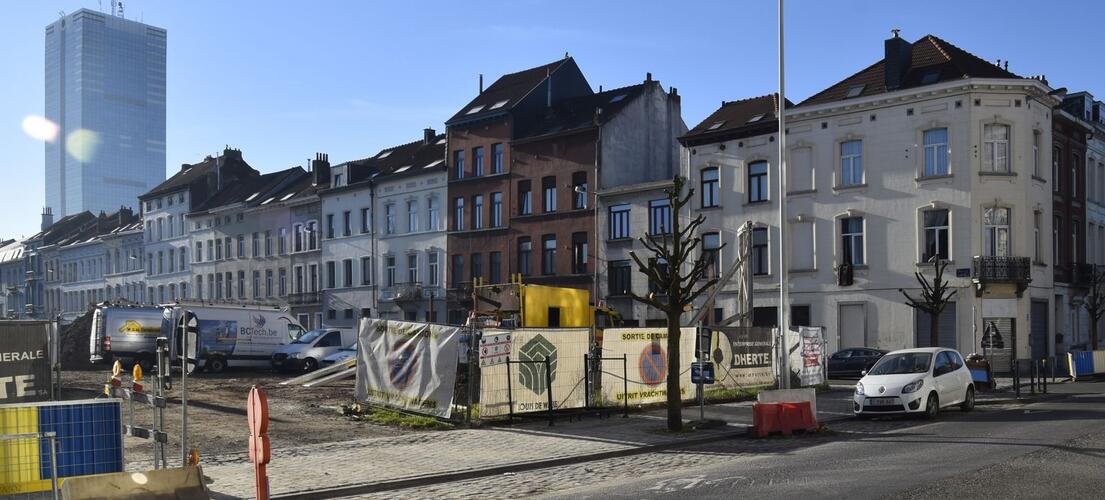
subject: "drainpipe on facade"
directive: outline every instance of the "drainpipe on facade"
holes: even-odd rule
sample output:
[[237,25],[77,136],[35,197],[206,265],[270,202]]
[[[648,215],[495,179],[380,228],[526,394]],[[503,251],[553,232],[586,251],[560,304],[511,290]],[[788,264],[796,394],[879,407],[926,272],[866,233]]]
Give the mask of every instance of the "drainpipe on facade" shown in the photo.
[[370,260],[372,264],[370,274],[372,286],[372,305],[373,311],[369,314],[370,318],[374,312],[376,318],[380,317],[379,316],[377,292],[378,288],[377,277],[375,273],[377,262],[378,251],[377,246],[377,238],[375,220],[376,209],[375,200],[375,183],[370,180],[370,230],[372,255]]

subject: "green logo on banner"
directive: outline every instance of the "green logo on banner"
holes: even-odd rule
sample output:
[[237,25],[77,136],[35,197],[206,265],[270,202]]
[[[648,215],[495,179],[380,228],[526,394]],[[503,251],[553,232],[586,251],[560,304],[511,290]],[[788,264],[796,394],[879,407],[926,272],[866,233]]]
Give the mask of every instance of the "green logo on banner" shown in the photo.
[[539,395],[548,390],[546,378],[544,360],[549,359],[549,382],[555,381],[556,377],[557,357],[556,347],[543,336],[537,335],[520,348],[519,357],[524,363],[519,364],[519,380],[522,385]]

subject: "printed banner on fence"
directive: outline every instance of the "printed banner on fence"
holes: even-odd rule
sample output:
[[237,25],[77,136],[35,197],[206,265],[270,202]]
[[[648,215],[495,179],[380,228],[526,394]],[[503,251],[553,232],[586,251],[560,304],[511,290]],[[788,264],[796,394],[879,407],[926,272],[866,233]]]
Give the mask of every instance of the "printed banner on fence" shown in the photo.
[[[510,355],[509,362],[481,368],[480,417],[508,415],[511,411],[511,402],[515,413],[546,411],[549,405],[549,395],[551,390],[554,409],[581,408],[585,406],[585,370],[584,355],[588,353],[589,343],[589,328],[559,328],[555,329],[521,329],[508,331],[487,329],[483,331],[483,337],[487,338],[510,333]],[[549,360],[547,376],[545,358]]]
[[[617,358],[604,360],[602,364],[602,396],[606,405],[621,405],[628,396],[628,403],[635,405],[664,402],[667,397],[666,383],[668,372],[668,333],[666,328],[618,328],[603,330],[602,357],[607,358]],[[679,380],[681,399],[691,399],[696,395],[691,380],[690,368],[695,356],[696,328],[680,328],[680,367]],[[625,378],[620,359],[625,355]]]
[[479,344],[479,358],[481,367],[487,367],[505,363],[511,354],[511,332],[499,331],[495,333],[488,332],[481,336]]
[[797,331],[792,330],[787,333],[787,347],[789,355],[788,364],[791,372],[792,386],[799,387],[805,387],[822,384],[825,380],[824,359],[823,354],[825,343],[822,327],[798,327]]
[[44,401],[50,398],[51,377],[50,342],[51,324],[47,322],[2,321],[0,325],[0,404]]
[[772,329],[760,327],[716,327],[715,344],[712,354],[716,367],[715,383],[718,388],[734,389],[772,385],[775,381]]
[[458,344],[460,328],[431,324],[365,318],[361,323],[358,338],[358,357],[356,380],[356,399],[444,418],[450,418],[458,361]]

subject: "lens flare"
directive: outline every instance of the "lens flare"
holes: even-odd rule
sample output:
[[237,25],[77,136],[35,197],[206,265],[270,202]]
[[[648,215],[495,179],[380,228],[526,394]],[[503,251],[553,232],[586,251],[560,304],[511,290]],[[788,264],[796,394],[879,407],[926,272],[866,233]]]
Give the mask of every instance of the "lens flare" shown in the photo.
[[68,134],[66,138],[66,149],[69,155],[78,161],[85,162],[91,161],[94,157],[101,141],[97,133],[87,129],[78,129]]
[[34,115],[29,115],[22,122],[22,128],[27,135],[37,140],[52,142],[56,139],[59,129],[57,125],[51,121],[43,117]]

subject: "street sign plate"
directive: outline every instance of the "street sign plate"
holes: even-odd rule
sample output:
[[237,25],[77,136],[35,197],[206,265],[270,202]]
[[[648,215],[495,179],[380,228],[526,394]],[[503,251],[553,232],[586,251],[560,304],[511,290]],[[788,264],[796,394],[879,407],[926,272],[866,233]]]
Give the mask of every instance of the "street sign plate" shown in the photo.
[[480,367],[492,366],[505,363],[511,354],[511,334],[507,332],[490,335],[485,335],[480,338],[479,353]]
[[696,384],[700,383],[705,384],[711,384],[715,383],[714,368],[714,364],[711,362],[694,362],[692,365],[692,383]]
[[967,278],[971,276],[971,272],[970,268],[957,268],[956,271],[956,277],[963,278]]

